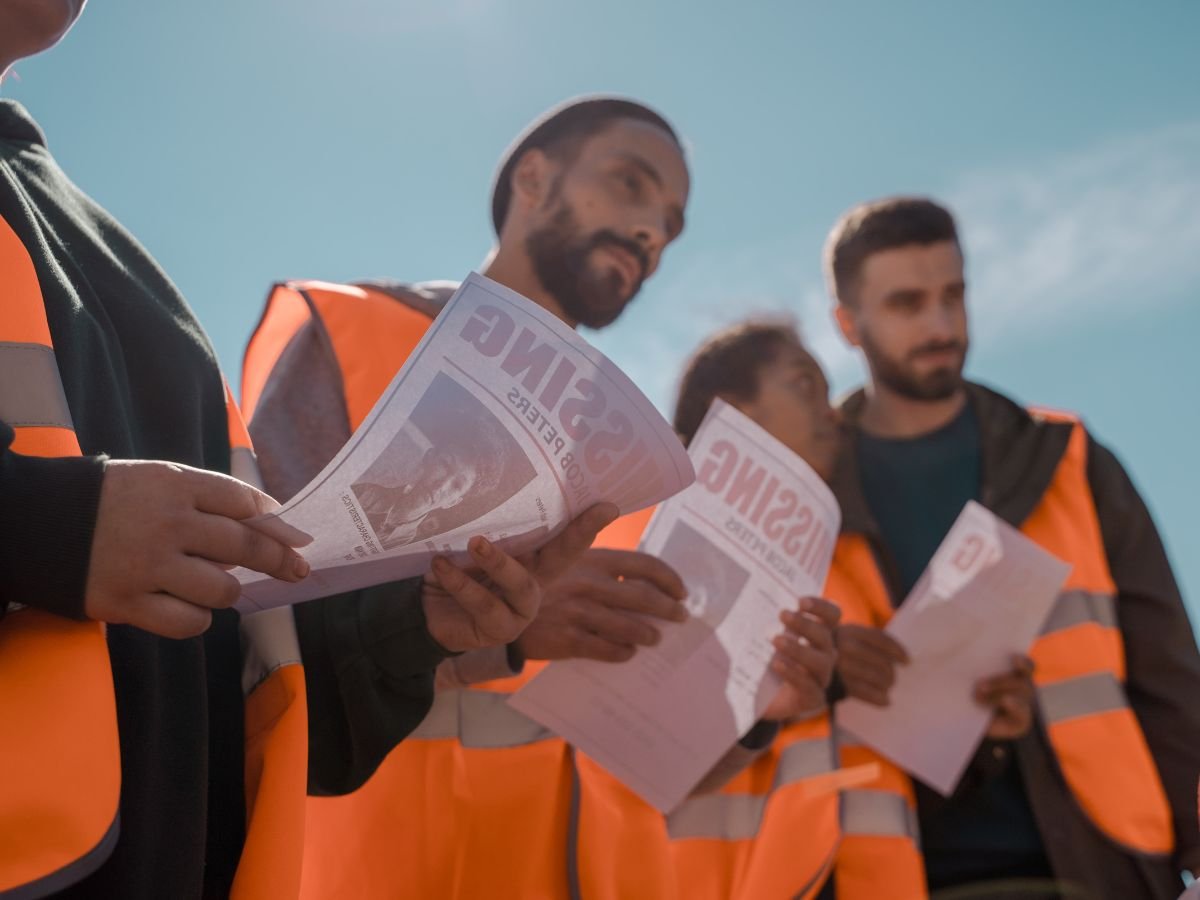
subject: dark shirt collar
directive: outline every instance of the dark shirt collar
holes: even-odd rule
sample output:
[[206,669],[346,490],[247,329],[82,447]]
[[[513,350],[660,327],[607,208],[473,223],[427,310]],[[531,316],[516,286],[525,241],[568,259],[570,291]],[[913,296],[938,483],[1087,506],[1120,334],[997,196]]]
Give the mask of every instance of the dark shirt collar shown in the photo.
[[[1049,484],[1066,448],[1071,429],[1069,425],[1049,422],[1036,417],[1010,399],[982,385],[967,382],[967,398],[979,421],[982,459],[982,503],[1010,524],[1019,527],[1036,506]],[[830,484],[842,508],[843,532],[878,537],[879,530],[870,512],[862,491],[857,458],[858,423],[865,405],[865,391],[859,388],[840,404],[843,420],[842,449]]]

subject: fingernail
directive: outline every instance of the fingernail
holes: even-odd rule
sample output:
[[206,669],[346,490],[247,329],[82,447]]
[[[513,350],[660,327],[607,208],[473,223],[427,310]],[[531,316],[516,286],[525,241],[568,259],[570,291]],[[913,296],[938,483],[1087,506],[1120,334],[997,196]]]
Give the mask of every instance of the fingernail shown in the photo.
[[450,565],[447,559],[442,556],[436,556],[432,561],[431,565],[435,573],[439,575],[445,574],[450,571]]
[[689,613],[686,607],[681,603],[676,605],[674,613],[674,620],[681,623],[687,621],[689,617]]
[[477,556],[483,559],[489,559],[493,554],[494,548],[490,542],[485,538],[481,536],[476,539],[473,550]]
[[311,570],[311,566],[306,559],[297,555],[294,559],[292,568],[296,577],[300,579],[307,577]]
[[602,527],[606,527],[611,524],[619,518],[621,514],[620,509],[613,504],[610,508],[605,511],[602,517]]

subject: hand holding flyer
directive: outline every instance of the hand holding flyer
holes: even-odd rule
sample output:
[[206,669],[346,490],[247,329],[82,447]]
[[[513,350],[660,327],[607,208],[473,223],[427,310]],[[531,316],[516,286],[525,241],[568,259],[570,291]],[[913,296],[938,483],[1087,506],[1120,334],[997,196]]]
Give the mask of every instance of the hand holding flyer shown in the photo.
[[897,668],[888,707],[880,707],[855,699],[844,700],[836,707],[837,724],[946,796],[952,793],[988,726],[990,712],[971,698],[974,683],[1008,669],[1012,655],[1027,652],[1045,621],[1070,568],[983,507],[973,501],[967,504],[914,588],[885,629],[905,647],[911,662]]
[[612,501],[625,513],[656,503],[686,487],[695,477],[687,456],[674,432],[632,382],[611,362],[553,316],[519,295],[473,273],[449,302],[361,426],[323,471],[280,510],[254,521],[263,532],[297,541],[313,570],[304,583],[287,584],[244,570],[235,571],[244,589],[238,608],[247,613],[425,573],[438,553],[463,561],[468,539],[479,533],[515,555],[541,546],[581,512],[599,501]]
[[768,668],[774,653],[772,639],[781,632],[780,612],[795,609],[800,597],[819,594],[830,562],[841,516],[830,489],[801,459],[747,417],[718,399],[713,405],[691,444],[690,455],[697,469],[696,484],[657,509],[638,548],[669,563],[686,582],[689,620],[665,627],[659,645],[640,649],[631,661],[619,665],[577,658],[553,663],[513,697],[511,704],[585,752],[654,806],[666,812],[677,806],[721,757],[757,720],[782,683]]

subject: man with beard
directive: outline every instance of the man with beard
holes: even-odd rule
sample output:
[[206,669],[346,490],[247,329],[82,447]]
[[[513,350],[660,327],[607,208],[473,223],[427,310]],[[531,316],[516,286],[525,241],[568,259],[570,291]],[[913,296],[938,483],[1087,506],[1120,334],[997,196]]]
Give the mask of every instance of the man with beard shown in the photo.
[[[506,697],[533,673],[523,661],[580,657],[621,662],[661,638],[653,623],[684,620],[682,581],[666,563],[631,550],[592,550],[566,575],[533,624],[504,652],[467,654],[444,664],[438,676],[444,686],[423,726],[377,770],[311,771],[304,889],[307,896],[565,896],[574,865],[568,848],[577,809],[570,803],[575,754],[564,743],[507,708]],[[662,254],[683,229],[690,178],[679,138],[662,116],[638,102],[610,97],[587,97],[551,110],[520,135],[500,163],[490,206],[498,240],[482,273],[529,298],[571,326],[600,328],[614,321],[658,267]],[[336,285],[293,283],[276,286],[247,352],[242,396],[268,488],[283,500],[297,491],[335,455],[410,353],[454,287],[445,283]],[[298,628],[334,634],[355,631],[363,610],[332,598],[297,607]],[[312,720],[309,737],[319,745],[345,729]],[[377,704],[368,680],[360,685],[363,706]],[[320,796],[351,790],[349,797]]]
[[[1200,659],[1176,582],[1148,511],[1118,460],[1070,415],[1031,410],[962,377],[968,337],[963,254],[952,215],[929,199],[895,198],[857,206],[840,219],[827,242],[826,265],[842,333],[866,358],[870,380],[842,406],[848,438],[833,483],[843,510],[842,549],[861,569],[830,597],[844,607],[838,632],[839,674],[843,693],[883,707],[905,651],[879,629],[909,592],[967,500],[976,500],[1072,566],[1073,571],[1026,664],[981,685],[962,687],[997,712],[992,729],[955,793],[947,799],[885,764],[885,778],[868,788],[903,813],[915,792],[920,839],[901,821],[882,828],[877,801],[869,828],[857,819],[867,797],[860,791],[846,792],[843,821],[846,833],[836,870],[840,891],[887,896],[887,886],[900,869],[924,866],[930,891],[970,890],[969,896],[1173,898],[1180,892],[1180,872],[1200,865],[1195,791],[1200,767],[1200,711],[1193,700],[1200,685]],[[857,761],[870,752],[850,747]]]

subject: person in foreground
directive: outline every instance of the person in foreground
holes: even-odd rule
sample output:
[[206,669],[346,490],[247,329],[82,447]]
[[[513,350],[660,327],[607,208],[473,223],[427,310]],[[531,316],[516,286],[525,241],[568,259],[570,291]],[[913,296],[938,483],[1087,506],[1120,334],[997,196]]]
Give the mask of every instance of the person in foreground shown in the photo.
[[[513,639],[537,612],[541,583],[581,553],[615,509],[594,508],[526,567],[478,539],[472,547],[480,578],[441,562],[429,579],[411,581],[395,599],[408,618],[395,633],[345,641],[298,640],[287,608],[242,621],[231,608],[241,592],[229,569],[239,565],[292,582],[307,577],[309,566],[295,551],[247,526],[244,520],[275,508],[273,499],[245,482],[256,478],[249,441],[205,335],[176,288],[132,236],[69,181],[54,161],[35,122],[19,104],[0,99],[0,696],[0,896],[141,897],[293,896],[298,891],[306,760],[303,655],[315,654],[342,668],[385,657],[398,686],[414,706],[429,706],[434,668],[448,653]],[[56,43],[78,19],[84,3],[0,0],[0,72]]]

